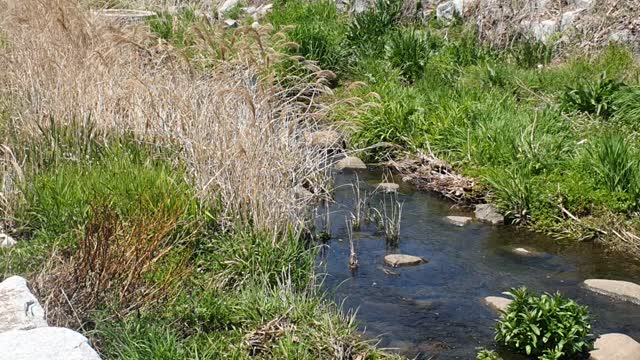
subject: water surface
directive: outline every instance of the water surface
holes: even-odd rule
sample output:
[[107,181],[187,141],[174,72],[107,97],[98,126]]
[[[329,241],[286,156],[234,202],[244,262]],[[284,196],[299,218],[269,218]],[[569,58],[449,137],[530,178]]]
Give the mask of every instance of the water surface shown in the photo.
[[[432,194],[416,191],[410,186],[402,185],[398,197],[403,203],[403,209],[400,240],[397,248],[388,247],[383,234],[371,223],[353,234],[360,267],[354,273],[348,268],[349,245],[345,219],[354,209],[354,190],[349,184],[358,183],[362,192],[372,190],[381,177],[380,172],[358,172],[359,180],[354,173],[337,174],[336,179],[335,204],[331,209],[332,238],[322,252],[320,262],[327,275],[324,286],[334,292],[337,301],[344,304],[345,310],[357,310],[357,317],[366,336],[380,339],[379,347],[389,348],[408,357],[422,359],[474,359],[477,346],[493,347],[493,330],[497,314],[482,303],[484,296],[500,296],[501,292],[524,285],[537,292],[559,292],[589,307],[594,317],[594,333],[621,332],[640,340],[640,306],[614,300],[585,290],[579,284],[587,278],[605,278],[640,282],[640,265],[632,260],[610,255],[590,243],[563,242],[510,226],[493,226],[476,222],[460,228],[443,220],[446,215],[473,215]],[[401,253],[420,256],[428,260],[427,264],[408,268],[392,269],[397,275],[384,273],[383,257],[390,253]],[[517,246],[538,251],[540,256],[527,257],[514,254],[511,250]],[[372,205],[379,203],[373,198]]]

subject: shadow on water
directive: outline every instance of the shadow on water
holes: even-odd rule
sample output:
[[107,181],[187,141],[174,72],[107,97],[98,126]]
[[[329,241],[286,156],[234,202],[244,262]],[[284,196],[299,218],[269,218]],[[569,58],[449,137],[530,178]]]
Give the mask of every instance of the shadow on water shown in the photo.
[[[583,289],[579,283],[588,278],[606,278],[640,282],[640,267],[637,262],[609,255],[589,243],[560,242],[542,235],[507,226],[497,227],[476,222],[460,227],[447,223],[443,218],[448,215],[473,215],[452,208],[452,204],[433,195],[417,191],[407,186],[401,185],[399,199],[403,201],[402,226],[398,249],[388,249],[383,235],[371,224],[352,234],[359,261],[359,268],[353,273],[348,266],[350,250],[345,219],[354,210],[354,191],[348,184],[356,183],[355,173],[336,175],[335,203],[331,208],[332,238],[320,254],[320,266],[326,273],[325,285],[346,309],[357,310],[357,317],[366,336],[380,339],[379,347],[390,348],[403,355],[420,359],[474,359],[477,347],[493,347],[493,330],[497,314],[482,303],[485,296],[500,296],[501,292],[524,285],[537,292],[560,292],[588,306],[594,317],[594,333],[621,332],[640,340],[640,306],[616,301]],[[396,252],[419,256],[428,260],[427,264],[407,268],[393,269],[394,275],[384,271],[383,256]],[[382,176],[377,172],[359,172],[360,189],[371,191]],[[510,249],[524,247],[539,252],[538,256],[515,255]]]

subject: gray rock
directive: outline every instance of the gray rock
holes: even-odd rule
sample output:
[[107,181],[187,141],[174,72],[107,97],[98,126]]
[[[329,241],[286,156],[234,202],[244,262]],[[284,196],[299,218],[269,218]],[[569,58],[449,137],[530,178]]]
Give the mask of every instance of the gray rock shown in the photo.
[[356,157],[351,156],[347,156],[336,163],[335,168],[336,170],[341,171],[345,169],[365,169],[367,168],[363,161]]
[[446,22],[452,21],[455,15],[461,13],[456,10],[456,1],[452,0],[451,1],[447,1],[437,6],[436,11],[436,16],[438,20]]
[[30,330],[13,330],[0,334],[0,360],[100,360],[99,355],[92,348],[84,336],[70,329],[53,327],[44,327]]
[[504,224],[504,218],[492,204],[480,204],[476,205],[475,214],[476,218],[482,221],[490,223],[495,225]]
[[620,31],[616,31],[609,34],[608,39],[609,41],[619,43],[628,43],[632,41],[633,37],[630,31],[628,30],[622,30]]
[[386,182],[384,182],[378,184],[377,189],[379,189],[385,192],[396,192],[399,188],[399,184]]
[[631,302],[640,305],[640,285],[631,282],[614,280],[600,279],[589,279],[584,281],[584,286],[588,289],[594,292],[621,300]]
[[590,353],[590,360],[636,360],[640,359],[640,344],[630,337],[626,335],[617,333],[603,334],[595,340],[594,349]]
[[384,261],[388,265],[394,267],[413,266],[422,264],[426,262],[424,259],[416,256],[401,254],[393,254],[385,256]]
[[238,22],[235,20],[231,19],[227,19],[223,21],[225,22],[224,23],[226,28],[237,28],[238,26]]
[[592,8],[595,4],[595,0],[570,0],[568,1],[569,5],[573,6],[577,8],[584,9]]
[[532,33],[535,39],[541,42],[546,43],[552,35],[559,31],[559,27],[557,21],[553,20],[546,20],[539,22],[534,22],[532,25]]
[[584,10],[585,9],[576,9],[578,10],[570,11],[566,12],[562,14],[560,26],[560,31],[565,31],[569,28],[573,26],[575,22],[579,17]]
[[512,300],[507,298],[494,296],[489,296],[484,298],[484,302],[491,308],[497,311],[501,312],[506,311],[507,307],[514,301]]
[[336,148],[341,147],[342,135],[336,131],[332,130],[323,130],[304,134],[304,137],[307,143],[312,146],[315,146],[327,149],[330,148]]
[[218,8],[218,18],[220,19],[224,18],[225,13],[230,10],[236,6],[240,3],[240,0],[225,0]]
[[28,288],[27,282],[24,278],[17,276],[13,276],[0,283],[0,333],[15,330],[26,330],[48,326],[43,309],[38,301]]
[[471,222],[473,218],[461,216],[446,216],[446,220],[450,223],[461,227]]
[[142,10],[120,9],[101,9],[92,11],[93,15],[100,19],[105,20],[109,22],[117,23],[123,25],[131,25],[141,23],[150,18],[157,15],[155,12]]
[[13,246],[17,243],[12,237],[6,234],[2,233],[0,233],[0,248],[9,248]]

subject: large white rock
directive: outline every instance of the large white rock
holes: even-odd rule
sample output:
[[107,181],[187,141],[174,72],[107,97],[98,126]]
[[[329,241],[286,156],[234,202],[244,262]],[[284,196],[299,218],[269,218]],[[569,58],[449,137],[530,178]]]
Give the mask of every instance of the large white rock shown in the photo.
[[640,285],[631,282],[614,280],[600,279],[589,279],[584,281],[584,286],[588,289],[597,293],[613,297],[617,299],[634,303],[640,305]]
[[336,170],[341,171],[345,169],[367,169],[366,165],[363,161],[356,157],[351,156],[347,156],[336,163],[335,168]]
[[92,348],[84,336],[70,329],[53,327],[43,327],[30,330],[16,330],[5,332],[0,335],[0,360],[100,360],[99,355]]
[[385,256],[384,260],[386,264],[393,267],[412,266],[419,265],[426,262],[424,259],[416,256],[401,254],[393,254]]
[[484,298],[484,302],[491,308],[497,311],[503,312],[504,310],[505,312],[509,305],[510,304],[514,301],[512,300],[507,298],[494,296],[489,296]]
[[455,15],[463,16],[466,10],[480,1],[477,0],[450,0],[441,4],[436,7],[436,15],[437,19],[443,21],[447,22],[452,21]]
[[238,5],[241,1],[239,0],[226,0],[219,6],[218,7],[218,18],[221,19],[224,17],[225,13],[233,8]]
[[594,349],[590,353],[590,360],[636,360],[640,359],[640,344],[627,335],[615,333],[601,335],[595,342]]
[[476,206],[475,211],[475,215],[479,220],[490,223],[496,225],[504,223],[504,216],[498,212],[498,210],[491,204],[480,204]]
[[26,330],[48,326],[43,309],[38,301],[28,288],[27,282],[24,278],[17,276],[13,276],[0,283],[0,333],[13,330]]

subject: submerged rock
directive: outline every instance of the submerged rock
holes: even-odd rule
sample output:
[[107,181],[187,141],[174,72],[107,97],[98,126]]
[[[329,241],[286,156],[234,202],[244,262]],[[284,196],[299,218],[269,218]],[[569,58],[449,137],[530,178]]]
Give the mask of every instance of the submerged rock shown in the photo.
[[345,169],[365,169],[367,168],[364,162],[363,161],[356,157],[351,156],[347,156],[336,163],[335,168],[336,170],[341,171]]
[[498,212],[498,210],[491,204],[480,204],[476,205],[475,214],[476,218],[482,221],[488,222],[495,225],[502,224],[504,223],[504,216]]
[[514,301],[512,300],[507,298],[494,296],[489,296],[484,298],[484,302],[491,308],[497,311],[502,311],[500,312],[506,311],[507,307]]
[[640,359],[640,344],[630,337],[626,335],[617,333],[603,334],[595,340],[594,349],[590,353],[590,360],[636,360]]
[[379,183],[377,187],[377,188],[382,190],[386,192],[394,192],[398,190],[399,188],[399,184],[393,183],[389,183],[385,182],[383,183]]
[[0,333],[13,330],[26,330],[48,326],[43,309],[37,299],[31,292],[28,287],[27,281],[23,278],[18,276],[13,276],[0,283]]
[[454,225],[461,226],[461,227],[466,225],[472,221],[472,218],[463,216],[446,216],[445,219],[450,223]]
[[86,337],[70,329],[53,327],[43,327],[30,330],[13,330],[0,334],[0,359],[13,360],[100,360],[99,355],[90,346]]
[[413,266],[422,264],[426,262],[424,259],[416,256],[401,254],[393,254],[385,256],[384,260],[387,265],[394,267]]
[[584,286],[588,289],[594,292],[621,300],[631,302],[640,305],[640,285],[631,282],[614,280],[600,279],[589,279],[584,281]]
[[14,239],[10,236],[6,234],[0,233],[0,248],[8,248],[13,246],[17,243],[15,239]]
[[517,255],[532,257],[541,255],[541,253],[537,251],[521,247],[519,247],[511,249],[512,253],[516,254]]

